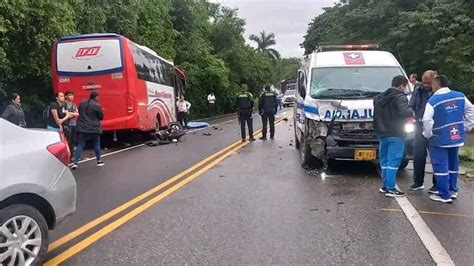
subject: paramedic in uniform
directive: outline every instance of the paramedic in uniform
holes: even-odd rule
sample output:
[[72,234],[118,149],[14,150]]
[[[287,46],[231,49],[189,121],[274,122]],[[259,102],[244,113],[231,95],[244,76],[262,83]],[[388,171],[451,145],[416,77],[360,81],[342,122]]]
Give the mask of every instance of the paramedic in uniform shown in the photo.
[[277,112],[278,105],[276,93],[270,90],[272,86],[268,85],[265,88],[265,92],[263,92],[259,98],[259,113],[262,117],[262,124],[263,124],[261,140],[267,140],[267,122],[271,123],[270,124],[270,139],[274,139],[275,131],[275,124],[274,126],[275,119],[275,115]]
[[255,141],[253,134],[253,120],[252,115],[254,104],[253,96],[249,91],[248,93],[248,88],[246,84],[242,84],[241,90],[237,95],[235,103],[235,107],[237,110],[241,128],[241,132],[242,142],[246,141],[245,124],[247,122],[249,133],[249,141]]
[[449,84],[448,77],[441,75],[434,78],[432,88],[434,93],[427,103],[423,118],[423,135],[429,140],[429,150],[437,187],[438,193],[430,196],[431,200],[437,201],[445,203],[450,203],[457,198],[458,189],[459,148],[464,145],[465,132],[470,131],[474,125],[474,108],[470,101],[461,92],[453,91],[448,88]]

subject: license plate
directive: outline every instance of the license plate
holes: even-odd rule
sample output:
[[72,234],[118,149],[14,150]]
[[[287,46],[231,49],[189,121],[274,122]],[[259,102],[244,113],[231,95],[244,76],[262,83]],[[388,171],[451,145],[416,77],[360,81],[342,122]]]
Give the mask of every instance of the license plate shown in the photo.
[[376,158],[376,150],[374,149],[356,149],[355,152],[354,156],[355,160],[370,161],[375,160]]

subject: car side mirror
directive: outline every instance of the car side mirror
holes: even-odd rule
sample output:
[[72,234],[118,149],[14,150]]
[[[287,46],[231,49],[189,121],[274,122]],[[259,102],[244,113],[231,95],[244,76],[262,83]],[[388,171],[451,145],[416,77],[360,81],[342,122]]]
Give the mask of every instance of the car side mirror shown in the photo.
[[300,89],[299,93],[302,98],[304,99],[306,96],[306,89],[304,85],[303,84],[300,88]]

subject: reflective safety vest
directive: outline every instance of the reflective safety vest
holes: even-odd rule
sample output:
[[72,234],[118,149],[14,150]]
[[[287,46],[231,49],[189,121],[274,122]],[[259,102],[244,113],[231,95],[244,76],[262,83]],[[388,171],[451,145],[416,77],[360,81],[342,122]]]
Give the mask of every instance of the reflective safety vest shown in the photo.
[[270,91],[265,91],[267,92],[262,93],[260,97],[259,106],[260,111],[266,113],[273,113],[277,111],[277,107],[278,105],[276,95],[275,93]]
[[465,97],[463,93],[455,91],[449,91],[448,93],[440,94],[435,94],[430,98],[428,102],[434,109],[434,114],[433,118],[434,124],[432,130],[434,137],[430,138],[430,145],[441,147],[446,146],[459,146],[463,144],[465,135],[464,124],[464,117]]
[[237,94],[236,104],[236,108],[241,109],[252,109],[253,107],[253,97],[251,93],[249,92],[242,91]]

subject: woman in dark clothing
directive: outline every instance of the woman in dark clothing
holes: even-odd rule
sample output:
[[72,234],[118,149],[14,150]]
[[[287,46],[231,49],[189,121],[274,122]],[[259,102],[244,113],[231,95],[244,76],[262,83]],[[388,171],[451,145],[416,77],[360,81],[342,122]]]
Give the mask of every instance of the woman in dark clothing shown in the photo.
[[21,127],[26,127],[26,122],[24,113],[21,107],[21,100],[19,94],[14,93],[11,97],[10,96],[11,101],[10,105],[8,105],[2,115],[2,119],[3,118],[8,121]]

